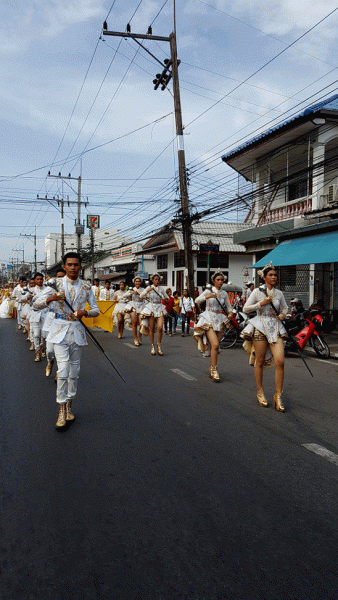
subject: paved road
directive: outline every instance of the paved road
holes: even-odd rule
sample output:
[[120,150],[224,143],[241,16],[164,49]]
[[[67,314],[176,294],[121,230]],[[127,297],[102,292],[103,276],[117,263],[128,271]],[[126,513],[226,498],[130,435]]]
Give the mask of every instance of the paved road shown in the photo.
[[[255,401],[253,373],[241,348],[223,351],[220,357],[221,384],[214,384],[207,376],[208,361],[201,358],[191,338],[164,338],[165,357],[151,357],[148,344],[135,349],[129,331],[123,341],[101,331],[97,335],[129,382],[125,385],[114,376],[108,363],[90,344],[84,351],[76,422],[63,434],[54,429],[56,415],[54,382],[44,376],[44,364],[35,364],[27,343],[12,321],[0,321],[0,379],[1,530],[2,597],[7,600],[185,599],[189,600],[242,599],[309,599],[336,598],[338,525],[337,508],[338,451],[336,386],[338,363],[308,359],[316,377],[312,380],[298,358],[288,359],[285,392],[286,415],[258,407]],[[272,372],[266,372],[266,391],[273,391]]]

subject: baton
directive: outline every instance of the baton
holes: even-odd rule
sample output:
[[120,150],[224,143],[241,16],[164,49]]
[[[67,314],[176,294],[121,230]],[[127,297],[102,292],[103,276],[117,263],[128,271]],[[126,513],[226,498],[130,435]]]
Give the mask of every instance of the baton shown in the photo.
[[[87,326],[83,323],[82,318],[78,319],[81,323],[92,341],[96,346],[104,355],[114,369],[124,382],[125,383],[127,382],[126,381],[122,375],[113,363],[99,342],[95,337],[94,335]],[[48,281],[48,285],[54,289],[58,291],[55,286],[55,280],[50,280]],[[68,302],[66,298],[64,298],[64,301],[69,308],[74,314],[74,310],[70,303]]]
[[[284,324],[287,335],[287,337],[291,340],[297,351],[300,357],[304,363],[311,376],[313,377],[313,374],[310,369],[301,351],[297,342],[296,342],[288,331],[283,321],[280,321]],[[271,305],[277,316],[278,316],[278,312],[276,308],[273,303],[271,301]],[[261,290],[268,298],[268,295],[265,289],[261,287],[259,287],[260,292]]]

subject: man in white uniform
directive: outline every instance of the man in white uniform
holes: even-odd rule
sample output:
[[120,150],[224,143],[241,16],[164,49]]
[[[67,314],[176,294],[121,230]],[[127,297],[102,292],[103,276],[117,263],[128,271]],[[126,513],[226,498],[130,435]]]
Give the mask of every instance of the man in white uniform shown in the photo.
[[105,284],[105,288],[102,288],[100,292],[99,300],[102,301],[112,301],[115,293],[114,290],[111,290],[111,285],[109,281],[106,281]]
[[[49,306],[55,314],[46,341],[54,343],[54,351],[58,367],[58,372],[56,400],[59,406],[59,412],[56,427],[58,429],[63,427],[75,418],[72,412],[72,401],[76,396],[78,380],[80,371],[80,363],[82,347],[87,345],[85,330],[79,320],[84,316],[95,317],[99,315],[99,310],[92,290],[86,283],[79,279],[79,275],[81,268],[81,256],[75,252],[69,252],[63,258],[63,265],[66,275],[55,283],[58,291],[49,296],[39,299],[34,303],[34,309],[42,310]],[[65,298],[72,307],[73,311],[65,303]],[[91,306],[89,310],[84,309],[87,303]]]
[[[48,308],[37,311],[33,310],[30,316],[30,326],[33,331],[33,335],[35,354],[35,362],[41,361],[41,357],[45,357],[45,350],[42,338],[42,329],[46,315],[48,312]],[[44,279],[42,273],[36,273],[34,278],[35,282],[35,286],[33,290],[33,307],[34,309],[34,304],[41,295],[44,294],[46,287],[44,284]]]
[[95,278],[94,281],[94,285],[92,286],[92,290],[94,294],[96,300],[99,300],[100,293],[101,289],[100,284],[100,280],[97,278]]
[[20,279],[19,283],[15,288],[12,295],[12,298],[15,299],[15,307],[17,311],[17,316],[18,330],[22,329],[21,313],[22,307],[22,300],[23,296],[27,293],[26,290],[27,282],[26,278],[22,276]]

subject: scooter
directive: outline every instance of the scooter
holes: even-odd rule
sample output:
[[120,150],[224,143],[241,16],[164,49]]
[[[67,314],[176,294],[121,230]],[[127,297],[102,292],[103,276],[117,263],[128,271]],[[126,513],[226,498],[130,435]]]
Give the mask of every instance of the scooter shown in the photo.
[[233,316],[228,327],[225,330],[222,336],[220,343],[220,347],[223,349],[227,349],[232,347],[237,341],[241,339],[240,334],[241,332],[247,324],[249,318],[248,315],[238,310]]
[[314,350],[317,355],[322,358],[330,358],[330,349],[320,333],[323,320],[323,316],[317,311],[310,311],[309,315],[305,312],[292,319],[288,320],[284,322],[290,336],[285,342],[285,352],[291,351],[295,350],[295,344],[297,344],[302,351],[308,342]]

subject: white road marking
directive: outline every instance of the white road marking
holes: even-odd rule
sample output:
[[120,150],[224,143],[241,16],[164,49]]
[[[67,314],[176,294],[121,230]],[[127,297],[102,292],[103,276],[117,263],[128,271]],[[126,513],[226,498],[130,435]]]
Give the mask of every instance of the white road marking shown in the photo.
[[317,358],[316,361],[321,362],[328,364],[330,364],[338,366],[338,362],[336,361],[330,361],[326,359],[321,359]]
[[318,455],[337,465],[338,467],[338,455],[321,446],[317,444],[311,443],[307,444],[302,444],[302,446]]
[[197,379],[193,377],[184,372],[179,369],[171,369],[171,371],[190,381],[196,380]]
[[134,348],[136,349],[137,347],[133,344],[129,343],[125,343],[123,344],[129,347],[134,349]]

